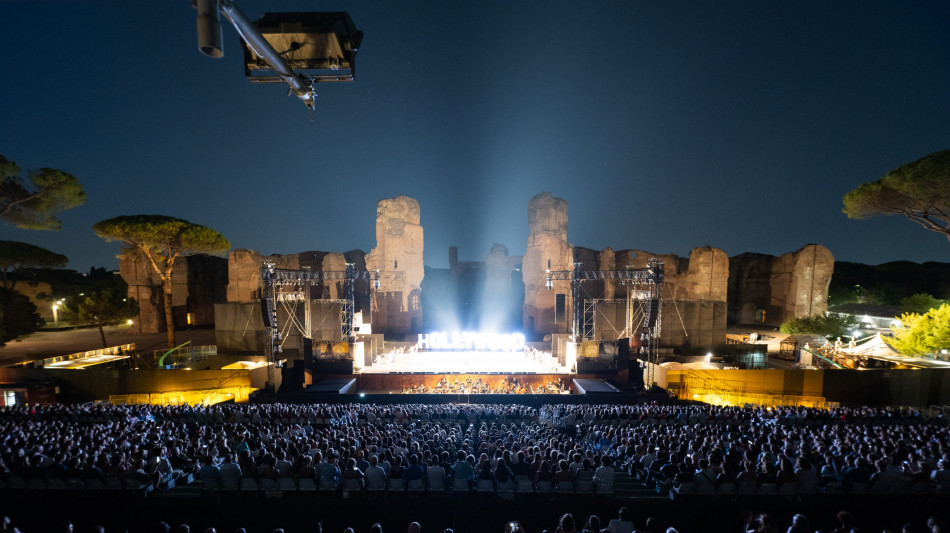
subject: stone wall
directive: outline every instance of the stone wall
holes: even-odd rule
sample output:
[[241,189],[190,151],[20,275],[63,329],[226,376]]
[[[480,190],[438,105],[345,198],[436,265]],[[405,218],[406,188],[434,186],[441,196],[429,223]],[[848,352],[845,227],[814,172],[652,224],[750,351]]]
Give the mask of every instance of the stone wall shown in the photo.
[[[173,319],[176,327],[214,324],[214,304],[223,302],[226,297],[227,263],[223,258],[203,255],[181,257],[176,260],[172,276],[172,309]],[[134,333],[154,333],[166,331],[164,308],[164,296],[160,277],[146,257],[138,251],[126,250],[120,257],[119,271],[122,278],[128,285],[128,295],[139,302],[140,313],[129,330]]]
[[[522,271],[525,288],[523,323],[526,333],[569,333],[571,328],[571,281],[554,281],[551,290],[546,288],[547,271],[573,270],[574,255],[573,248],[567,241],[567,201],[553,196],[547,191],[533,197],[528,203],[529,236],[526,251],[522,263]],[[555,305],[558,294],[562,295],[565,303],[565,317],[555,317]]]
[[[237,249],[231,252],[228,259],[228,270],[227,301],[234,303],[259,301],[263,287],[261,272],[263,261],[273,262],[276,268],[295,270],[309,268],[313,271],[323,271],[344,272],[348,263],[353,263],[357,272],[366,272],[364,253],[360,249],[344,253],[334,252],[310,251],[285,255],[277,254],[265,256],[253,250]],[[344,280],[334,279],[313,284],[310,289],[311,299],[341,299],[344,295]],[[369,300],[370,280],[363,278],[354,282],[356,312],[362,311],[368,316],[370,312]]]
[[749,253],[730,258],[728,318],[731,322],[739,324],[751,324],[777,327],[787,320],[823,314],[827,311],[828,291],[834,268],[834,257],[825,246],[809,244],[797,251],[777,256]]
[[276,255],[265,256],[257,251],[245,249],[235,249],[230,252],[228,259],[228,274],[227,301],[232,303],[256,301],[260,300],[263,284],[261,275],[263,262],[265,259],[275,264],[276,269],[300,269],[300,260],[298,254],[286,255]]
[[[622,270],[628,268],[645,268],[654,258],[664,264],[664,278],[661,297],[662,305],[662,315],[660,345],[688,351],[713,349],[724,342],[727,322],[726,308],[729,265],[729,258],[722,249],[706,246],[692,249],[688,259],[672,254],[655,254],[638,250],[624,250],[609,254],[605,251],[600,254],[602,270]],[[625,328],[626,307],[622,302],[611,305],[605,305],[595,313],[595,338],[614,340]],[[611,291],[617,299],[625,299],[629,289],[643,288],[629,285],[616,286],[618,282],[607,282],[616,287]]]
[[[530,200],[528,208],[530,234],[522,268],[525,287],[524,326],[527,331],[537,333],[570,333],[572,325],[571,281],[554,281],[552,290],[545,289],[547,270],[558,271],[572,270],[574,263],[581,263],[581,269],[607,271],[647,267],[651,260],[659,260],[664,264],[665,276],[661,298],[667,302],[677,302],[690,316],[676,315],[674,305],[664,310],[661,345],[691,350],[712,348],[724,342],[726,326],[726,307],[729,272],[729,258],[723,250],[707,246],[693,249],[688,258],[681,258],[674,254],[657,254],[636,250],[613,251],[610,247],[601,251],[574,246],[567,242],[567,202],[543,192]],[[612,280],[598,281],[583,281],[582,292],[585,298],[605,300],[617,299],[624,300],[635,287]],[[596,338],[614,338],[625,329],[625,324],[618,324],[601,313],[601,323],[594,326]],[[622,309],[602,308],[609,316],[626,315],[625,304]],[[556,298],[563,294],[564,314],[556,317]]]
[[[309,251],[296,254],[265,256],[253,250],[239,249],[231,251],[228,261],[229,281],[227,289],[227,301],[233,303],[260,301],[263,287],[261,268],[264,261],[272,262],[280,269],[345,272],[347,263],[352,263],[356,271],[365,274],[354,283],[355,312],[363,312],[364,321],[372,324],[373,331],[392,334],[405,334],[421,329],[422,307],[420,301],[420,286],[424,275],[423,258],[423,231],[420,222],[420,209],[417,201],[404,195],[396,198],[380,200],[377,208],[376,223],[377,245],[368,255],[358,249],[343,253],[337,252]],[[331,279],[310,285],[310,299],[343,299],[345,295],[345,283],[343,279]],[[373,289],[371,277],[379,269],[379,289]]]
[[[128,285],[128,296],[138,301],[140,310],[139,315],[130,328],[131,333],[154,333],[166,331],[164,308],[164,298],[161,279],[147,258],[136,250],[127,250],[120,255],[119,267],[120,275]],[[187,276],[188,272],[187,263],[183,261],[176,261],[172,276],[172,295],[173,315],[177,318],[176,309],[180,309],[187,303],[188,291]]]
[[377,245],[366,257],[366,267],[369,272],[379,271],[379,287],[375,294],[373,332],[407,334],[420,329],[422,324],[421,285],[424,276],[423,253],[424,243],[419,204],[415,199],[400,195],[395,198],[383,199],[378,202],[376,218],[376,237]]

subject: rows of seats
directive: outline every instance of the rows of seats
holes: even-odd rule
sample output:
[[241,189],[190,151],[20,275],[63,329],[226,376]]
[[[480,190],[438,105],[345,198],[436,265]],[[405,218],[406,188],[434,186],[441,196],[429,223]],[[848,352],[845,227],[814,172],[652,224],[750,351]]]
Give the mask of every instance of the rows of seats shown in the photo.
[[847,486],[840,482],[831,482],[821,486],[801,487],[793,483],[778,484],[772,483],[748,484],[724,483],[717,487],[689,482],[682,483],[669,489],[669,497],[675,499],[690,496],[741,496],[745,495],[772,496],[800,496],[848,494],[855,495],[924,495],[938,493],[937,489],[933,484],[925,482],[912,483],[904,481],[897,481],[887,485],[866,483],[854,483]]
[[[205,492],[229,492],[286,491],[314,492],[324,494],[340,494],[349,497],[357,494],[372,495],[424,493],[429,494],[494,493],[504,498],[516,494],[556,494],[599,495],[608,496],[616,494],[614,484],[605,484],[596,486],[590,482],[563,482],[543,481],[535,482],[522,478],[509,483],[500,483],[496,484],[489,480],[482,480],[472,483],[465,480],[452,480],[451,483],[426,486],[420,479],[408,482],[402,479],[390,479],[380,486],[364,486],[345,480],[337,486],[316,481],[309,478],[297,479],[286,477],[275,480],[265,479],[258,481],[252,478],[242,478],[239,485],[230,485],[215,483],[197,482],[193,486],[201,487]],[[623,472],[618,470],[618,476],[624,476]]]
[[153,484],[139,481],[133,478],[126,478],[122,479],[113,477],[85,479],[74,477],[63,478],[53,477],[47,479],[39,478],[30,478],[26,479],[16,476],[12,476],[5,479],[0,479],[0,490],[9,490],[18,491],[22,490],[37,491],[90,491],[144,493],[150,491],[154,488]]

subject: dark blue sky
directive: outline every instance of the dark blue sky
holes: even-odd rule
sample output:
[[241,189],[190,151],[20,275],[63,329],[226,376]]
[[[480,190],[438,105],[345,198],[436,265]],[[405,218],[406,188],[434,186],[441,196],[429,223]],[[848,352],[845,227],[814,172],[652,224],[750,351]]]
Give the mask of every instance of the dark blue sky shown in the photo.
[[895,260],[950,261],[947,239],[896,216],[853,222],[840,213],[843,193],[900,165],[950,145],[950,3],[893,1],[705,2],[563,1],[237,1],[252,20],[266,11],[347,11],[364,34],[355,83],[319,85],[315,121],[283,85],[253,85],[244,78],[237,34],[224,26],[225,58],[213,61],[196,51],[195,12],[187,0],[142,1],[3,2],[0,6],[0,50],[5,51],[0,84],[0,152],[26,169],[48,166],[74,173],[86,187],[88,203],[62,215],[64,229],[56,234],[0,227],[0,239],[28,241],[71,257],[70,268],[116,267],[118,246],[95,237],[90,226],[101,219],[127,214],[166,214],[214,227],[234,245],[270,253],[369,250],[374,246],[376,200],[405,193],[421,202],[426,265],[445,267],[448,246],[458,245],[461,260],[483,260],[493,242],[504,243],[513,255],[523,254],[528,234],[526,204],[533,195],[547,190],[569,202],[569,240],[579,246],[687,254],[694,246],[713,245],[732,255],[750,251],[780,255],[812,242],[828,246],[837,259],[875,264]]

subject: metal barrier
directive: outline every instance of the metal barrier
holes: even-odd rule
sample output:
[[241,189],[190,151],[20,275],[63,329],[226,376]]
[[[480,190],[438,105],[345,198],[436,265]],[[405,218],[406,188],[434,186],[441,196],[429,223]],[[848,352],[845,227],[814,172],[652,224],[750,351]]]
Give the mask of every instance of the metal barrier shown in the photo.
[[119,395],[110,395],[109,400],[113,405],[138,405],[142,404],[159,405],[211,405],[227,401],[242,403],[247,401],[251,393],[258,389],[246,386],[227,387],[212,389],[162,392],[158,393]]
[[794,406],[815,407],[826,407],[830,405],[824,397],[818,396],[787,395],[774,393],[761,387],[755,387],[743,382],[734,380],[720,380],[702,377],[687,371],[682,382],[682,387],[677,389],[677,395],[679,399],[688,400],[694,400],[719,406],[733,406],[750,405],[764,407]]

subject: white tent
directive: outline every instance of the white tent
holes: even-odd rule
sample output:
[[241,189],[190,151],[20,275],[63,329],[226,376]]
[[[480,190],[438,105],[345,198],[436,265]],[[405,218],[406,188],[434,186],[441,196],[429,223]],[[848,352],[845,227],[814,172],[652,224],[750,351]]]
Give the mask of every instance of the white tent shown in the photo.
[[837,350],[841,353],[856,356],[889,356],[900,355],[891,346],[886,343],[880,333],[874,334],[874,336],[858,341],[854,347],[844,346]]

